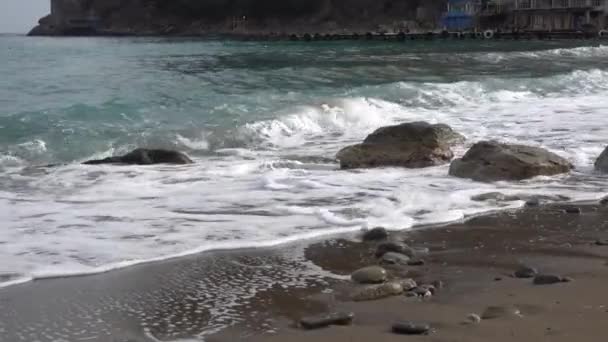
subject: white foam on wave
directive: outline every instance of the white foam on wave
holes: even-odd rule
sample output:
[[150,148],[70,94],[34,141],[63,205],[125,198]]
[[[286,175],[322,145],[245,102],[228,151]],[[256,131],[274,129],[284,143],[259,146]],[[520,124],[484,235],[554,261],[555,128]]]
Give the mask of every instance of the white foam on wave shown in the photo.
[[562,48],[532,51],[511,52],[509,53],[500,52],[490,53],[486,52],[476,53],[473,55],[475,59],[481,62],[496,64],[501,63],[506,63],[515,60],[526,60],[524,59],[541,60],[551,58],[555,59],[574,58],[582,59],[586,58],[593,59],[608,57],[608,45],[600,45],[598,46],[587,46],[572,48]]

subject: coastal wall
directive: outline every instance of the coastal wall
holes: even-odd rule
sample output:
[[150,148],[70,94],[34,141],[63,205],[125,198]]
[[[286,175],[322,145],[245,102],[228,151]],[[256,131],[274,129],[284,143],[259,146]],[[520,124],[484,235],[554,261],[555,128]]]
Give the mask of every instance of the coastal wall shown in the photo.
[[246,35],[251,34],[348,33],[373,31],[382,32],[397,32],[401,30],[428,30],[438,26],[440,18],[446,7],[447,0],[265,0],[83,0],[51,0],[52,14],[30,33],[58,34],[69,34],[76,25],[82,30],[88,23],[92,31],[104,34],[183,34],[200,35],[217,33]]

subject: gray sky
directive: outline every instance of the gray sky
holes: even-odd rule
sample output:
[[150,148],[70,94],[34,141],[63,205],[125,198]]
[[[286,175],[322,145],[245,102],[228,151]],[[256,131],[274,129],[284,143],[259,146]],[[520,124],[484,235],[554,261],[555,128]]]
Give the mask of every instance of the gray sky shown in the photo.
[[49,8],[50,0],[0,0],[0,33],[26,33],[37,24],[38,19],[50,12]]

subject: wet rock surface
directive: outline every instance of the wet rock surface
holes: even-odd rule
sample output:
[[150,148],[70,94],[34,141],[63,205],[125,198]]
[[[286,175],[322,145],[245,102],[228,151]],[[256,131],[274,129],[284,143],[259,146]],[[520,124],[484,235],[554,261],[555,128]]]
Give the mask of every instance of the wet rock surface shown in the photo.
[[367,301],[380,299],[398,295],[402,294],[404,290],[402,285],[398,282],[388,282],[383,284],[377,285],[369,285],[355,290],[351,295],[351,299],[354,301]]
[[489,182],[505,180],[522,180],[542,175],[554,175],[568,172],[573,168],[572,164],[565,159],[553,153],[541,148],[522,145],[505,144],[494,141],[481,141],[472,146],[461,159],[457,159],[452,162],[449,171],[450,175],[462,178],[468,178],[476,181]]
[[354,282],[365,284],[374,284],[381,283],[385,281],[387,277],[387,273],[385,269],[379,266],[370,266],[359,269],[352,273],[351,278]]
[[362,238],[363,241],[376,241],[386,239],[389,235],[386,229],[381,227],[377,227],[363,233]]
[[405,255],[411,258],[415,256],[415,251],[404,243],[393,241],[388,241],[382,243],[378,245],[375,253],[376,257],[381,257],[385,254],[389,252],[397,253]]
[[386,264],[401,265],[407,265],[410,260],[411,259],[407,256],[403,254],[392,252],[386,252],[382,257],[382,262]]
[[97,160],[90,160],[83,163],[87,165],[114,164],[150,165],[155,164],[190,164],[194,162],[185,154],[177,151],[157,149],[143,149],[139,148],[123,156],[118,156]]
[[449,126],[441,124],[432,125],[426,122],[414,122],[380,128],[368,136],[363,143],[347,147],[338,152],[336,158],[340,161],[341,169],[366,168],[396,166],[411,168],[421,168],[449,163],[453,156],[450,146],[457,143],[464,141],[464,137],[452,130]]

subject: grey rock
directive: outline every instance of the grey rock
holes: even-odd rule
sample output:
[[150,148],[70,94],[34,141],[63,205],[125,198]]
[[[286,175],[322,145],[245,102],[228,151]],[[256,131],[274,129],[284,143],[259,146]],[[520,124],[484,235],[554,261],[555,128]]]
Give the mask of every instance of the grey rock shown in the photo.
[[525,206],[528,207],[536,207],[540,206],[541,202],[539,198],[530,198],[525,202]]
[[413,122],[380,128],[368,136],[363,143],[347,147],[338,152],[336,158],[340,161],[341,169],[364,168],[391,166],[397,166],[411,168],[419,168],[444,164],[449,162],[454,156],[449,146],[464,141],[464,137],[452,130],[449,126],[440,124],[432,125],[426,122]]
[[574,166],[563,158],[542,148],[519,145],[504,144],[493,141],[481,141],[472,146],[461,159],[454,160],[450,166],[449,174],[453,176],[472,179],[478,181],[488,182],[504,180],[522,180],[541,175],[554,175],[569,172]]
[[419,335],[428,334],[430,330],[430,325],[426,323],[420,323],[408,321],[402,321],[392,324],[392,331],[397,334],[414,335]]
[[514,272],[514,276],[518,278],[531,278],[535,277],[538,273],[538,272],[535,268],[524,266],[523,266]]
[[412,293],[419,297],[428,297],[432,296],[432,292],[429,289],[429,288],[423,286],[419,286],[415,288],[410,290],[409,293]]
[[595,168],[596,170],[604,173],[608,173],[608,147],[604,149],[604,150],[600,155],[595,162]]
[[300,320],[300,326],[306,329],[314,329],[323,328],[332,325],[350,325],[354,318],[354,313],[336,312],[337,313],[324,314],[315,316],[305,317]]
[[392,252],[386,252],[382,257],[382,262],[388,264],[394,264],[407,265],[407,264],[410,259],[409,257],[403,254]]
[[392,241],[387,241],[379,244],[376,250],[376,257],[382,257],[385,253],[391,252],[403,254],[409,257],[414,257],[415,252],[410,247],[403,243]]
[[383,284],[377,285],[371,285],[360,288],[355,290],[351,295],[352,301],[367,301],[380,299],[399,295],[403,293],[403,286],[398,282],[388,282]]
[[362,237],[363,241],[373,241],[386,239],[389,235],[386,229],[381,227],[377,227],[372,229],[365,232]]
[[536,285],[547,285],[564,282],[564,278],[560,276],[556,275],[546,274],[542,274],[535,276],[533,282]]
[[176,151],[157,149],[142,149],[140,148],[122,156],[111,157],[99,160],[90,160],[83,163],[88,165],[109,164],[131,164],[140,165],[163,164],[190,164],[194,162],[186,155],[180,152]]
[[369,266],[360,269],[351,274],[351,278],[354,282],[365,284],[372,284],[381,283],[385,281],[387,277],[387,273],[385,269],[379,266]]
[[604,205],[608,205],[608,196],[607,196],[603,198],[599,201],[599,204]]
[[411,248],[413,251],[415,256],[422,256],[427,255],[430,253],[430,249],[426,247],[421,247],[416,246]]
[[600,240],[596,240],[595,242],[595,245],[600,246],[608,246],[608,240],[604,239]]
[[493,319],[505,317],[520,317],[521,315],[520,311],[516,307],[510,306],[488,306],[484,311],[481,316],[482,319]]

